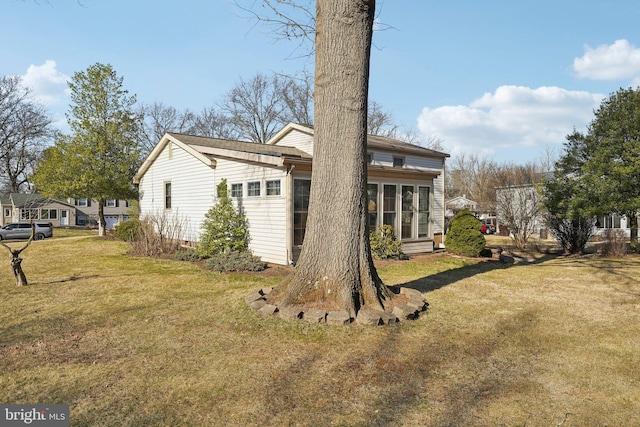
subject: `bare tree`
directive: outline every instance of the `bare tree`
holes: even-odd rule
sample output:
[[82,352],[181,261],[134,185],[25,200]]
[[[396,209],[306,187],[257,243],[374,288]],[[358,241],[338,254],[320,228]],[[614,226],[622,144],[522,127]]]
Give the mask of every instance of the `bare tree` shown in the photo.
[[275,74],[270,77],[259,73],[247,81],[240,80],[225,96],[220,105],[223,113],[229,116],[237,134],[243,139],[247,139],[256,143],[266,143],[281,128],[287,123],[286,108],[284,97],[286,83],[284,78]]
[[22,86],[20,77],[16,76],[0,77],[0,179],[7,192],[12,192],[16,193],[26,189],[30,175],[45,146],[55,135],[51,118],[44,108],[30,99],[30,90]]
[[375,101],[369,101],[368,107],[367,130],[368,134],[391,138],[396,138],[399,129],[395,122],[392,114],[383,110],[381,105]]
[[141,133],[139,137],[140,142],[141,154],[144,157],[151,151],[166,132],[190,133],[194,127],[196,122],[196,118],[195,114],[188,110],[180,111],[173,107],[164,105],[163,103],[154,102],[153,104],[148,105],[142,104],[139,108],[137,113],[143,117],[143,122],[140,131]]
[[195,116],[195,120],[193,124],[191,133],[195,135],[225,139],[237,139],[238,136],[229,117],[218,111],[213,107],[205,107],[199,114]]
[[507,227],[517,248],[524,249],[532,235],[544,224],[541,200],[537,187],[540,182],[540,176],[534,163],[522,166],[509,165],[501,167],[496,173],[497,184],[496,191],[496,212],[499,224],[503,227]]
[[285,116],[285,120],[299,124],[306,125],[313,125],[313,75],[306,71],[304,71],[295,76],[284,76],[285,82],[283,86],[283,101],[286,105]]

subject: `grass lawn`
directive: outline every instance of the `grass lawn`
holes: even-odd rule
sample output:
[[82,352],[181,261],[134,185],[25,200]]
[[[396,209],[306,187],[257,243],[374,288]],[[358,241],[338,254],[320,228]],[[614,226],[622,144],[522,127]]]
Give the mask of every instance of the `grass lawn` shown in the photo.
[[400,284],[421,290],[432,306],[418,321],[383,327],[326,327],[259,317],[244,304],[244,296],[255,289],[278,284],[287,269],[271,269],[265,274],[220,274],[203,271],[188,262],[127,257],[125,243],[81,234],[35,242],[22,254],[29,287],[16,288],[4,249],[0,261],[0,403],[70,404],[71,426],[157,425],[232,426],[637,426],[640,405],[640,257],[614,258],[540,256],[531,263],[511,265],[439,255],[421,256],[405,262],[380,262],[378,271],[387,284]]

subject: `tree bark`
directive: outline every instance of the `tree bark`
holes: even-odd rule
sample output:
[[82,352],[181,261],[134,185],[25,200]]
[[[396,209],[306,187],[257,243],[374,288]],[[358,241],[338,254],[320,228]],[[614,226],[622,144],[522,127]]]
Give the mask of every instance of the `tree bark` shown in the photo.
[[22,258],[20,258],[20,254],[29,247],[34,238],[35,234],[35,224],[32,224],[32,232],[30,237],[27,242],[22,248],[18,249],[14,249],[10,247],[2,242],[0,242],[0,245],[6,248],[9,252],[11,256],[10,262],[17,286],[27,286],[28,282],[21,265],[22,261]]
[[98,221],[99,237],[103,237],[106,236],[106,222],[104,214],[104,205],[105,207],[106,200],[98,199],[97,201],[99,206],[98,207]]
[[301,254],[295,270],[275,292],[275,297],[285,304],[321,304],[328,308],[334,307],[348,312],[353,318],[365,305],[383,311],[385,301],[391,297],[391,291],[382,283],[373,264],[369,242],[369,233],[367,221],[367,192],[366,143],[369,63],[375,0],[318,0],[316,6],[316,44],[314,146],[312,180],[305,237]]
[[630,253],[638,253],[639,248],[638,245],[638,221],[637,212],[633,211],[627,214],[627,218],[629,219],[630,233]]

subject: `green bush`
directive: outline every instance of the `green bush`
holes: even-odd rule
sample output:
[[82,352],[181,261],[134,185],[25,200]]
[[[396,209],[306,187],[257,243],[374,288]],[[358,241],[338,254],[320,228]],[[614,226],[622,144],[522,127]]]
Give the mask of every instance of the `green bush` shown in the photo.
[[193,262],[201,261],[202,257],[198,253],[196,248],[186,248],[184,249],[180,249],[176,251],[175,256],[177,260]]
[[224,272],[251,271],[262,271],[266,269],[267,263],[261,261],[259,257],[254,256],[249,252],[227,252],[225,253],[217,254],[206,260],[204,265],[207,269],[215,271]]
[[405,257],[404,253],[402,251],[402,245],[396,236],[393,227],[389,225],[381,225],[375,232],[371,232],[369,236],[372,256],[376,259],[399,258],[401,259]]
[[472,257],[479,257],[486,245],[486,241],[484,236],[481,232],[481,223],[468,209],[464,209],[457,214],[451,221],[445,240],[445,246],[447,251],[455,254]]
[[140,220],[136,219],[132,219],[127,221],[122,222],[116,226],[114,233],[116,237],[122,240],[129,242],[135,241],[138,237],[141,230],[141,225]]
[[244,252],[248,250],[249,238],[249,234],[247,221],[245,217],[240,211],[235,209],[231,199],[228,194],[226,179],[223,179],[217,187],[218,202],[206,213],[202,227],[203,231],[200,237],[198,248],[199,255],[204,258],[210,257],[218,254],[230,252]]

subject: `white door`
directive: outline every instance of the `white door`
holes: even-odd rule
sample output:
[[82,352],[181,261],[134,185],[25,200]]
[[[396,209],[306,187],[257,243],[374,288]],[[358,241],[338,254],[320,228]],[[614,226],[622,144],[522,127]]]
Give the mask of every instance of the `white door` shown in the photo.
[[68,226],[69,224],[69,220],[68,216],[69,212],[68,210],[61,210],[60,215],[60,225],[63,226]]

